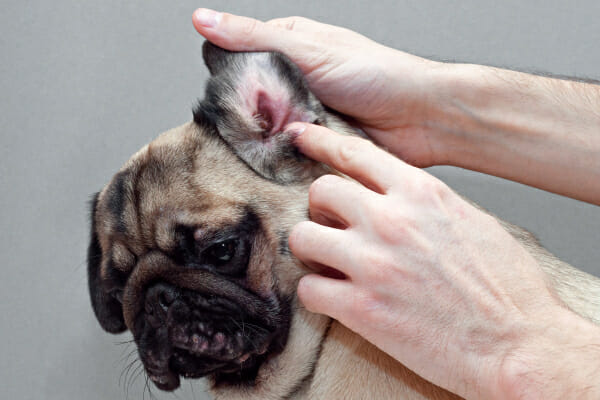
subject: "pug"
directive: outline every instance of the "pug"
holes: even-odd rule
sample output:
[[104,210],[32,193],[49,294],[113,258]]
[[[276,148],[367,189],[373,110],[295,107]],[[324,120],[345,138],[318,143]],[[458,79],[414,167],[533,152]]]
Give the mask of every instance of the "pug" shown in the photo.
[[[205,42],[203,48],[203,58],[211,74],[203,100],[195,108],[192,121],[166,132],[137,152],[93,199],[88,264],[89,289],[93,310],[103,329],[114,334],[130,329],[147,376],[160,389],[171,392],[180,386],[181,379],[208,378],[215,399],[451,399],[457,397],[426,381],[333,319],[306,311],[295,295],[297,281],[309,271],[289,252],[287,235],[295,224],[308,218],[308,188],[319,175],[336,172],[301,155],[294,146],[292,138],[281,130],[289,122],[302,121],[323,125],[346,135],[360,134],[318,101],[308,88],[299,69],[280,53],[232,53]],[[503,227],[525,246],[538,261],[556,293],[569,308],[596,323],[600,322],[600,281],[560,261],[543,249],[530,233],[502,221]]]

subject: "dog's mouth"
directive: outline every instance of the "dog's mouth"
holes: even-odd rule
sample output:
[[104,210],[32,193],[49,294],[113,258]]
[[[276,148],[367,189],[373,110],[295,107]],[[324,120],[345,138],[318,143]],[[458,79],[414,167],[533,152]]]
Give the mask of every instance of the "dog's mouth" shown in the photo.
[[226,299],[185,289],[178,289],[168,284],[158,283],[146,290],[144,311],[136,318],[134,337],[138,347],[139,354],[149,378],[161,390],[172,391],[180,386],[180,377],[191,379],[209,375],[213,377],[215,384],[238,384],[253,381],[262,363],[271,356],[281,351],[285,345],[289,328],[289,303],[275,298],[264,301],[264,313],[262,317],[248,312],[243,304]]

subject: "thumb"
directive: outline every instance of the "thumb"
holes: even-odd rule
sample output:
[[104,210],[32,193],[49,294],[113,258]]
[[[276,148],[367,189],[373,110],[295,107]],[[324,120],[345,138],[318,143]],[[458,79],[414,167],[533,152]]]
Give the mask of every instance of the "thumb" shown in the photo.
[[195,11],[192,18],[195,29],[209,41],[223,48],[234,51],[277,51],[286,53],[293,48],[297,49],[304,35],[276,24],[268,24],[252,18],[223,13],[208,9],[200,8]]

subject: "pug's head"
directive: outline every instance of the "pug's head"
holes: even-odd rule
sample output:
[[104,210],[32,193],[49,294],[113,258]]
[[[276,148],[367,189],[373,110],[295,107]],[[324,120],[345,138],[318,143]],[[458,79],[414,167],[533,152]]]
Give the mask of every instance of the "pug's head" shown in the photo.
[[[166,132],[136,153],[94,198],[92,206],[91,237],[88,253],[88,277],[92,306],[101,326],[108,332],[117,333],[128,329],[132,332],[140,358],[149,377],[161,390],[173,390],[180,385],[180,377],[193,378],[208,376],[215,385],[233,386],[256,385],[262,368],[292,350],[286,350],[299,322],[295,295],[296,283],[306,271],[288,250],[287,239],[292,226],[307,217],[307,186],[317,177],[327,172],[327,168],[300,155],[282,128],[289,122],[306,121],[340,129],[340,121],[325,110],[309,90],[299,70],[283,55],[275,53],[230,53],[205,42],[203,50],[204,60],[211,73],[204,98],[194,110],[194,121]],[[303,351],[317,351],[317,345],[305,344]]]

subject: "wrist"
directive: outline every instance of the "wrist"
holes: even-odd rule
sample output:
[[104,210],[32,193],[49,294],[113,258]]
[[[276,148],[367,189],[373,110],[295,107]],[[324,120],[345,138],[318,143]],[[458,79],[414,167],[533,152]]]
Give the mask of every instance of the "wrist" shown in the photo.
[[500,399],[562,399],[566,398],[593,399],[600,398],[600,328],[590,322],[567,310],[561,308],[558,312],[553,314],[546,326],[536,325],[531,327],[511,351],[506,354],[502,361],[493,397]]
[[[455,64],[432,61],[391,49],[392,53],[387,63],[386,74],[396,96],[391,100],[394,119],[387,128],[396,132],[393,136],[397,143],[384,136],[380,137],[367,132],[379,142],[406,161],[405,157],[427,161],[417,162],[417,166],[451,165],[464,167],[464,159],[474,159],[479,153],[473,146],[481,130],[481,122],[485,111],[482,107],[482,101],[489,103],[497,88],[493,88],[487,76],[492,68],[478,65],[464,64]],[[414,143],[416,138],[425,138],[426,143]]]
[[454,65],[430,60],[416,56],[391,48],[385,48],[384,55],[378,64],[383,69],[377,72],[386,78],[387,86],[384,91],[386,95],[384,104],[379,115],[369,116],[376,122],[372,125],[367,121],[359,120],[366,132],[374,141],[405,161],[416,166],[421,167],[443,164],[446,158],[446,136],[440,123],[443,115],[447,114],[442,94],[448,87]]
[[433,151],[436,155],[435,164],[446,164],[490,174],[600,205],[600,161],[600,136],[598,132],[600,117],[597,110],[600,105],[600,87],[579,82],[562,80],[484,66],[465,64],[445,64],[443,68],[435,68],[436,96],[431,101],[431,113],[424,122]]
[[436,155],[435,165],[451,165],[466,168],[474,169],[483,157],[481,152],[491,148],[490,144],[495,138],[487,133],[495,132],[494,126],[498,122],[490,112],[496,107],[504,85],[497,78],[494,74],[494,68],[471,64],[460,64],[440,63],[437,67],[430,70],[432,86],[428,100],[428,108],[423,128],[428,133],[433,151]]

